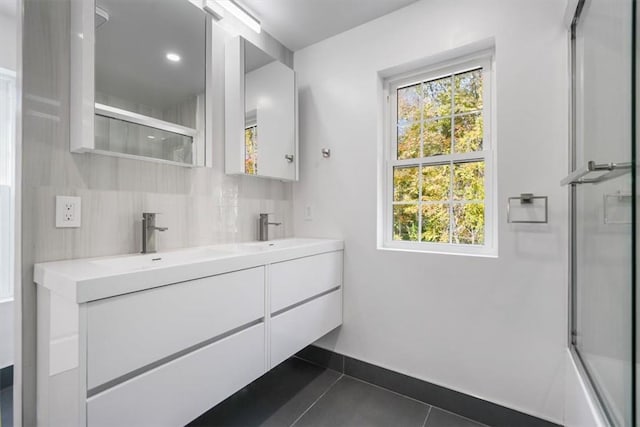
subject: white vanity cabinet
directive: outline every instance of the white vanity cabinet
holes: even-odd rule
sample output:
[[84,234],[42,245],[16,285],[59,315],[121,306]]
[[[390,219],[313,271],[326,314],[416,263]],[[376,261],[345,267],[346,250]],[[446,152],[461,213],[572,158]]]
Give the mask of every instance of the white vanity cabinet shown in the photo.
[[271,340],[270,345],[270,367],[274,367],[342,323],[342,276],[343,266],[342,251],[327,253],[274,264],[270,268],[270,288],[271,292],[270,317]]
[[[130,268],[119,272],[103,268],[119,264],[110,260],[73,260],[36,265],[35,276],[38,288],[38,424],[44,426],[181,426],[192,420],[342,323],[342,242],[307,239],[301,249],[295,244],[246,250],[240,244],[226,250],[225,255],[151,269]],[[104,295],[109,281],[113,281],[114,295]],[[184,271],[184,280],[175,280]],[[174,283],[166,283],[168,276]]]
[[87,349],[88,387],[89,391],[153,363],[209,340],[215,340],[231,331],[240,330],[264,320],[264,266],[251,269],[214,276],[91,302],[87,303],[87,324],[88,336]]

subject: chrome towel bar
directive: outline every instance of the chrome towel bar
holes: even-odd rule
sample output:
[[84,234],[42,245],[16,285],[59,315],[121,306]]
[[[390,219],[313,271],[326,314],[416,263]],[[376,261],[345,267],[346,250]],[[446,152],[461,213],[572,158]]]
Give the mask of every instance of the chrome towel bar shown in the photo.
[[[531,193],[522,193],[520,196],[508,197],[507,204],[507,223],[524,224],[524,223],[533,224],[544,224],[548,223],[548,196],[537,196]],[[544,211],[544,215],[543,219],[533,219],[529,218],[517,220],[513,218],[513,215],[511,207],[511,201],[519,201],[521,206],[527,206],[533,209],[535,200],[539,200],[543,201]]]
[[[596,164],[594,161],[589,161],[585,167],[577,169],[561,181],[561,185],[586,184],[594,184],[606,181],[617,177],[629,172],[632,166],[631,162],[617,163]],[[588,175],[593,173],[597,173],[601,171],[601,174],[590,178]]]

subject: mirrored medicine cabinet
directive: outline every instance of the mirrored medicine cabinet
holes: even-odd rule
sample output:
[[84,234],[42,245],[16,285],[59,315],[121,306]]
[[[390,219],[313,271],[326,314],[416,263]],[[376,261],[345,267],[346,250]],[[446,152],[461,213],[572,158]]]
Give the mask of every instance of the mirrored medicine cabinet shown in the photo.
[[210,164],[210,116],[207,112],[211,103],[210,79],[212,18],[188,0],[72,0],[71,20],[72,30],[71,55],[71,152],[89,152],[185,166],[204,166]]
[[290,68],[241,36],[237,36],[228,40],[225,47],[225,170],[227,174],[238,174],[292,181],[298,180],[297,90],[294,71]]

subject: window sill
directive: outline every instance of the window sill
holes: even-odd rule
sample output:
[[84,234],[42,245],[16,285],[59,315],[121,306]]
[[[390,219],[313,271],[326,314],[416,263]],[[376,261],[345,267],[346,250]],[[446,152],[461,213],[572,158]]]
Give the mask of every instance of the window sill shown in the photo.
[[441,255],[448,255],[487,258],[498,258],[498,253],[497,248],[492,248],[483,246],[461,245],[435,244],[412,242],[405,242],[394,241],[390,242],[385,242],[381,245],[378,245],[377,249],[384,251],[417,253]]

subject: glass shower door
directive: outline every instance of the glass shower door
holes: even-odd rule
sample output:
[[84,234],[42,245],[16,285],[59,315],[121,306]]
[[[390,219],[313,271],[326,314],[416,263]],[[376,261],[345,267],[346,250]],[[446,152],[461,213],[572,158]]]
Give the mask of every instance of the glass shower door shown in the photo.
[[633,334],[634,292],[634,211],[636,202],[633,172],[633,127],[632,106],[635,101],[632,90],[633,38],[633,0],[587,0],[579,4],[572,30],[573,90],[573,173],[562,182],[571,186],[572,212],[572,344],[610,423],[616,426],[633,426],[634,364]]

